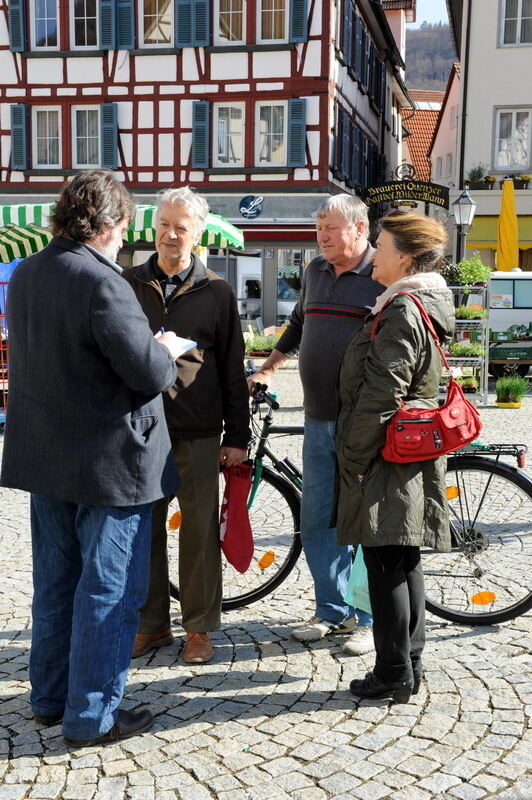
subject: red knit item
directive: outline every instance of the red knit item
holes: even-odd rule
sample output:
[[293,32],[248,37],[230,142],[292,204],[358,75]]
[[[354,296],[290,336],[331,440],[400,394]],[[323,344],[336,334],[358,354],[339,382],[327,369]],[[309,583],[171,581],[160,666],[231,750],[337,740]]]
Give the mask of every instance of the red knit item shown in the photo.
[[220,540],[221,548],[227,560],[238,572],[243,573],[249,568],[254,553],[253,537],[248,513],[247,502],[251,486],[252,465],[244,463],[222,469],[226,483],[221,506],[220,519]]

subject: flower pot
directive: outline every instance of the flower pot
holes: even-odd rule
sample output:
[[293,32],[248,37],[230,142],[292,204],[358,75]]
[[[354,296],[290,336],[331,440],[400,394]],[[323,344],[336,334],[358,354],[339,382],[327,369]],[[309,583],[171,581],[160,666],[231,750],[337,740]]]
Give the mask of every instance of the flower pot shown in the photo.
[[493,182],[485,181],[473,181],[468,183],[468,188],[474,190],[487,190],[493,188]]
[[519,400],[518,402],[512,401],[504,402],[496,401],[496,406],[500,408],[522,408],[522,404]]

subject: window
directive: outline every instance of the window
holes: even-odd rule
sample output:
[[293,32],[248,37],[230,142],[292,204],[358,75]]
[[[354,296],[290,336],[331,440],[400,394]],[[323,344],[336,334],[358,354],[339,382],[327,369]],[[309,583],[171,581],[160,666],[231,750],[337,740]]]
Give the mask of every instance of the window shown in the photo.
[[216,32],[215,37],[217,42],[221,44],[241,43],[246,41],[245,30],[245,0],[217,0],[215,12],[216,28]]
[[71,7],[72,11],[71,18],[72,22],[71,29],[71,46],[74,48],[94,48],[98,47],[98,0],[71,0]]
[[496,131],[495,156],[494,160],[497,169],[513,168],[517,169],[528,168],[530,159],[530,119],[531,111],[523,109],[497,110]]
[[262,0],[258,5],[258,19],[259,41],[287,41],[289,0]]
[[100,166],[100,126],[99,107],[91,107],[82,108],[78,107],[73,109],[73,166],[76,168],[89,167],[96,167]]
[[214,104],[214,125],[216,145],[215,162],[216,166],[243,165],[244,161],[244,103],[239,103],[232,105]]
[[286,164],[286,103],[270,104],[258,103],[256,107],[256,129],[257,133],[256,150],[256,163],[260,166],[265,165],[280,166]]
[[502,44],[532,44],[532,0],[503,0],[502,37]]
[[56,49],[58,46],[58,17],[57,4],[56,0],[33,0],[31,17],[32,17],[31,43],[33,48],[40,49]]
[[514,289],[515,295],[514,304],[516,308],[532,308],[532,280],[516,280],[514,283]]
[[446,155],[445,174],[448,177],[452,175],[453,159],[453,157],[451,153],[450,153]]
[[174,3],[170,0],[140,0],[139,12],[140,26],[140,42],[142,47],[150,47],[173,46],[173,11]]
[[34,167],[45,167],[52,168],[61,166],[60,161],[61,146],[60,137],[60,112],[58,108],[40,107],[34,107],[32,110],[32,130],[33,134],[32,139],[33,155],[32,159]]
[[436,178],[440,178],[442,177],[443,167],[443,161],[442,157],[438,157],[436,160]]

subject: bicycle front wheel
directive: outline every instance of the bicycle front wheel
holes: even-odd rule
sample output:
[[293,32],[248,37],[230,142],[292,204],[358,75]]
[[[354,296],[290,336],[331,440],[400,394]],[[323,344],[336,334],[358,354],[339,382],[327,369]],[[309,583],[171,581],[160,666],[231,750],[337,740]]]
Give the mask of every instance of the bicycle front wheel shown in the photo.
[[532,572],[532,481],[522,472],[510,466],[477,456],[455,456],[449,458],[446,479],[452,538],[452,553],[442,553],[422,548],[422,556],[427,610],[442,618],[459,623],[477,625],[499,624],[524,613],[532,607],[532,593],[530,589],[530,576]]
[[[226,611],[249,605],[261,599],[276,589],[287,577],[293,568],[301,552],[300,530],[300,496],[295,488],[270,468],[263,467],[261,478],[249,514],[254,542],[254,555],[249,569],[243,574],[235,570],[222,555],[223,587],[222,610]],[[179,535],[168,534],[168,548],[170,579],[170,591],[173,598],[179,599],[178,583]],[[170,503],[168,528],[175,529],[178,525],[171,521],[176,519],[177,501]],[[220,490],[223,494],[222,481]]]

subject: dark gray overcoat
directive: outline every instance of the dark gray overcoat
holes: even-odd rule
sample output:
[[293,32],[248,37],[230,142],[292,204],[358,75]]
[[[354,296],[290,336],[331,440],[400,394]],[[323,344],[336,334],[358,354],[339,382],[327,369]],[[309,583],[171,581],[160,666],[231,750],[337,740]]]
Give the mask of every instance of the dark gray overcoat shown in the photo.
[[160,393],[175,383],[176,366],[167,349],[156,342],[132,289],[121,276],[120,268],[81,243],[58,236],[43,250],[23,261],[16,269],[8,287],[9,394],[1,479],[2,485],[54,497],[60,500],[98,506],[126,506],[143,504],[175,493],[179,480],[173,460]]

